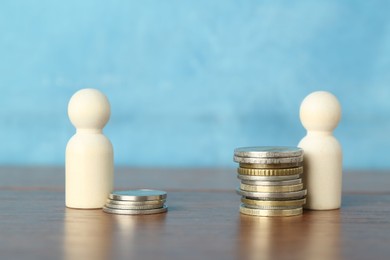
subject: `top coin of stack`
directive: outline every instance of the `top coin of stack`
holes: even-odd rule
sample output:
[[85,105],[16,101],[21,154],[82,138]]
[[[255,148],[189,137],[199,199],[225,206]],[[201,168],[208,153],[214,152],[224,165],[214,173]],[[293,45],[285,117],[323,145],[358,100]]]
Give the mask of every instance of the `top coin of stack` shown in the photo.
[[237,148],[234,152],[234,161],[239,163],[238,173],[238,177],[241,181],[240,187],[237,191],[242,197],[242,203],[240,208],[240,212],[247,215],[266,216],[287,216],[298,215],[302,213],[302,207],[305,202],[306,191],[303,187],[301,176],[303,172],[303,150],[297,147],[279,147],[263,146],[261,147],[251,147]]

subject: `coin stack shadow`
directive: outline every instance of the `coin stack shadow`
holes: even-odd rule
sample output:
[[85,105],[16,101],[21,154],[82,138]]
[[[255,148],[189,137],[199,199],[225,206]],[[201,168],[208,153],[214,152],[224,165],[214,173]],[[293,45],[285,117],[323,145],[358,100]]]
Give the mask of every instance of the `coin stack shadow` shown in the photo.
[[142,189],[140,190],[115,191],[110,194],[104,207],[103,206],[103,211],[107,213],[115,214],[132,215],[147,215],[152,214],[163,213],[167,211],[167,206],[165,205],[167,194],[163,191]]
[[234,149],[234,161],[239,163],[238,176],[241,182],[236,192],[242,196],[240,208],[240,213],[255,216],[292,216],[302,214],[304,205],[306,201],[306,190],[304,189],[301,176],[303,172],[303,150],[296,147],[280,147],[261,146],[259,147],[246,147]]

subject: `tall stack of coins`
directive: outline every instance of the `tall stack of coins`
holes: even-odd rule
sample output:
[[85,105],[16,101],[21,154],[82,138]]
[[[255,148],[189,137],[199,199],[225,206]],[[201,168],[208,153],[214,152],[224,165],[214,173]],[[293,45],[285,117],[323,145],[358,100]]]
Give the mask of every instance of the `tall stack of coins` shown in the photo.
[[240,210],[242,214],[257,216],[289,216],[300,215],[303,211],[302,207],[305,203],[306,191],[303,187],[301,175],[303,172],[303,150],[297,147],[277,147],[264,146],[260,147],[246,147],[234,149],[234,161],[239,163],[238,176],[241,182],[236,192],[242,196]]
[[103,211],[109,213],[115,214],[136,215],[154,214],[166,212],[168,207],[165,204],[167,193],[163,191],[142,189],[140,190],[115,191],[110,194],[104,207],[103,206]]

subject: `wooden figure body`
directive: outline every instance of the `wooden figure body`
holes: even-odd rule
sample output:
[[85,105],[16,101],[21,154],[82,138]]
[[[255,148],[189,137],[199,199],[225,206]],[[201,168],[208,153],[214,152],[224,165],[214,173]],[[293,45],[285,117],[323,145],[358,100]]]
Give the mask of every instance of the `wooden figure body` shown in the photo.
[[76,133],[69,141],[66,148],[66,157],[65,161],[66,175],[66,206],[72,208],[90,209],[103,207],[109,194],[112,190],[113,186],[113,173],[114,169],[113,156],[113,148],[111,143],[108,138],[104,136],[102,130],[108,121],[110,116],[110,105],[105,95],[94,89],[82,89],[74,94],[71,99],[68,106],[68,114],[72,123],[76,128]]
[[342,180],[342,147],[333,135],[333,131],[336,127],[341,117],[341,107],[337,99],[333,94],[323,91],[318,91],[310,94],[303,101],[300,108],[300,118],[303,125],[307,131],[307,135],[302,139],[298,145],[304,150],[304,172],[303,179],[305,187],[307,190],[307,200],[305,208],[315,210],[328,210],[340,208],[341,204]]

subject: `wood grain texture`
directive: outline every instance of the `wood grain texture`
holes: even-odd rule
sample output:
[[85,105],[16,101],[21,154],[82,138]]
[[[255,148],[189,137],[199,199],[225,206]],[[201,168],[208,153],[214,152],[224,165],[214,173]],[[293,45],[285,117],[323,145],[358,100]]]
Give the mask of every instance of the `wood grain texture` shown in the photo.
[[124,216],[107,214],[99,210],[77,210],[64,208],[63,168],[14,168],[0,168],[0,259],[214,259],[387,259],[390,254],[390,186],[386,186],[390,180],[390,174],[378,172],[346,172],[344,178],[345,191],[341,210],[329,211],[305,211],[303,216],[279,218],[252,217],[238,214],[240,198],[233,190],[238,183],[234,176],[234,170],[192,169],[120,169],[116,179],[118,188],[134,188],[138,187],[159,188],[167,190],[169,210],[167,214],[144,216]]

